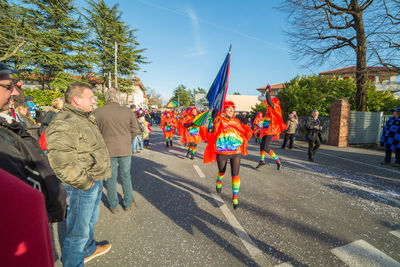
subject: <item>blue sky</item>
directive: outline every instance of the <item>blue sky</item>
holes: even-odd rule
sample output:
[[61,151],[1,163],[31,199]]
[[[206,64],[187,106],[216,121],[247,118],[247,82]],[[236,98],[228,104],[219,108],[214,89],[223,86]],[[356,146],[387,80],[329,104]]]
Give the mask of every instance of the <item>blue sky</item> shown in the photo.
[[136,34],[141,48],[148,48],[144,54],[151,63],[142,66],[142,71],[137,72],[145,86],[154,89],[162,95],[165,101],[171,97],[173,91],[178,85],[182,84],[191,89],[199,87],[203,88],[207,91],[211,85],[232,43],[230,77],[228,95],[237,92],[246,95],[258,95],[257,88],[270,84],[274,84],[288,81],[298,75],[316,74],[328,68],[301,68],[300,64],[290,58],[289,51],[283,31],[286,27],[287,14],[276,9],[281,1],[277,0],[253,0],[249,1],[223,0],[105,0],[110,5],[119,4],[119,8],[123,13],[121,18],[133,28],[138,29]]

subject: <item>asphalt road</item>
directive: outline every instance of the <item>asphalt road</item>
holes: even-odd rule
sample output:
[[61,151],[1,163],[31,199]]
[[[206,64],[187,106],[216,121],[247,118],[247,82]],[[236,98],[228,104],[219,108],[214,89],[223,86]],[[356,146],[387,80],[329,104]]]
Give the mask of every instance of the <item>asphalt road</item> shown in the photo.
[[[231,198],[232,194],[230,171],[224,176],[221,195],[215,192],[217,165],[213,164],[203,164],[202,159],[205,143],[200,144],[195,160],[185,159],[186,150],[175,137],[174,147],[165,147],[161,132],[157,127],[153,127],[150,151],[146,149],[132,156],[132,177],[136,207],[126,212],[120,206],[120,213],[113,214],[107,210],[105,197],[102,202],[99,220],[95,227],[95,240],[108,240],[113,246],[110,252],[91,261],[86,266],[400,266],[400,168],[380,165],[384,156],[382,151],[324,146],[317,152],[315,164],[307,161],[306,143],[297,141],[293,150],[279,148],[280,142],[274,141],[272,148],[281,159],[282,167],[278,171],[272,158],[265,157],[267,164],[258,170],[254,169],[259,159],[259,149],[252,139],[249,143],[249,155],[243,158],[240,171],[241,185],[239,195],[239,208],[234,211]],[[51,225],[54,236],[56,266],[60,266],[60,246],[58,236],[63,236],[63,224]]]

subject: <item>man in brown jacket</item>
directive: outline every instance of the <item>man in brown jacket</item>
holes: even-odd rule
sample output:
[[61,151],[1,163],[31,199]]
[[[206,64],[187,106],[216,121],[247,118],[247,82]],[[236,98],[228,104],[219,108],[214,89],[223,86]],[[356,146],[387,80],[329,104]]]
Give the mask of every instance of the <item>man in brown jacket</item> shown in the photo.
[[131,109],[127,107],[123,107],[119,105],[120,95],[116,89],[110,89],[105,96],[107,104],[95,111],[96,121],[98,126],[107,146],[110,156],[112,177],[106,181],[105,186],[107,190],[107,197],[109,204],[109,208],[112,213],[117,213],[119,201],[117,194],[117,187],[118,167],[119,165],[119,174],[122,186],[124,196],[123,199],[123,205],[125,210],[129,210],[133,205],[133,196],[131,176],[131,145],[133,140],[139,133],[139,128],[138,123]]
[[288,139],[290,140],[288,148],[291,149],[293,148],[294,137],[296,129],[298,124],[298,120],[296,111],[292,111],[292,113],[290,113],[288,119],[286,123],[287,127],[282,146],[282,149],[285,149]]

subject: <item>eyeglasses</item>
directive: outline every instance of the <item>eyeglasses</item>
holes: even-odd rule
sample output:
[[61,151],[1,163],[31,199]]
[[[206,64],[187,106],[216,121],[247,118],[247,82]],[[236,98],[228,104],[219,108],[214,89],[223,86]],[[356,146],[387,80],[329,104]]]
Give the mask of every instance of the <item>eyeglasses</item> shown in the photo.
[[0,86],[4,87],[5,88],[10,91],[13,90],[14,85],[10,83],[10,84],[5,85],[7,84],[0,84]]

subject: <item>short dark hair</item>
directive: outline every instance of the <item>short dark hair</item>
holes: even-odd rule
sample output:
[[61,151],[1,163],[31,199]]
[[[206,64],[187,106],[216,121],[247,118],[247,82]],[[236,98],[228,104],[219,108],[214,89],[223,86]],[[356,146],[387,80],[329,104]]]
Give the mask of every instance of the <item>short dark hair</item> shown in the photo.
[[137,105],[133,104],[131,105],[130,106],[131,110],[132,109],[136,108],[136,106]]
[[73,97],[78,96],[82,96],[82,95],[86,89],[92,90],[91,89],[87,84],[79,82],[75,82],[75,83],[70,84],[67,88],[65,92],[65,102],[69,104],[71,104]]

